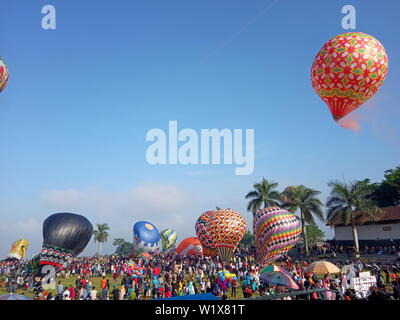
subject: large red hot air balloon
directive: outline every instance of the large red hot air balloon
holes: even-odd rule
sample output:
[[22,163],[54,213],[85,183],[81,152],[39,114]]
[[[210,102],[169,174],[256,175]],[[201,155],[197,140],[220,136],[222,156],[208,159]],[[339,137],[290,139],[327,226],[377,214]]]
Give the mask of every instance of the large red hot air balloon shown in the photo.
[[328,106],[335,121],[339,120],[362,105],[376,93],[384,81],[388,71],[388,58],[384,48],[378,40],[368,34],[357,32],[339,34],[327,42],[321,49],[314,60],[311,71],[312,85],[314,89],[321,98]]
[[9,73],[7,67],[5,63],[0,56],[0,92],[2,92],[6,86],[8,81],[9,75]]
[[214,213],[214,211],[208,211],[204,213],[197,219],[195,226],[195,228],[196,234],[200,241],[203,247],[203,251],[204,255],[209,256],[213,256],[217,255],[217,251],[210,232],[210,223],[212,216]]
[[231,258],[234,251],[237,247],[240,241],[243,237],[246,231],[247,225],[246,220],[238,213],[229,209],[224,210],[219,210],[214,212],[211,217],[210,222],[210,231],[212,242],[216,249],[219,255],[225,264],[228,264]]

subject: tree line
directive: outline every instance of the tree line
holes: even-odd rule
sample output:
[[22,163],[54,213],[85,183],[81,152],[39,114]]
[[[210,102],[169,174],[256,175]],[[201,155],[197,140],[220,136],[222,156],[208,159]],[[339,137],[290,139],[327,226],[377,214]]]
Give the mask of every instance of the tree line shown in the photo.
[[277,191],[278,183],[262,178],[262,181],[253,185],[253,190],[247,193],[245,197],[248,201],[247,210],[254,215],[260,210],[272,206],[278,206],[287,210],[293,213],[299,213],[302,225],[302,233],[304,250],[307,256],[309,253],[309,243],[307,231],[307,226],[316,226],[315,219],[329,224],[336,220],[340,221],[345,225],[350,225],[352,229],[353,237],[357,255],[359,255],[359,248],[357,226],[364,217],[375,219],[381,212],[380,208],[391,206],[395,206],[400,204],[400,165],[394,169],[386,170],[382,181],[378,183],[371,183],[370,179],[366,179],[347,183],[343,181],[335,180],[328,182],[330,189],[330,195],[325,203],[326,211],[325,215],[323,210],[324,204],[319,200],[320,191],[314,190],[303,185],[293,186],[288,186],[281,192]]
[[[305,254],[309,255],[309,247],[324,237],[323,232],[316,227],[316,219],[327,224],[338,219],[345,225],[351,225],[357,256],[359,251],[357,228],[362,218],[367,217],[374,219],[381,213],[380,208],[400,205],[400,166],[393,169],[385,170],[383,181],[371,183],[370,179],[359,180],[350,182],[335,180],[328,182],[330,193],[325,203],[325,214],[323,209],[324,205],[318,197],[321,192],[302,185],[288,186],[280,193],[277,189],[280,184],[263,178],[260,182],[253,184],[253,189],[244,196],[248,200],[247,209],[253,215],[262,209],[273,206],[278,206],[291,212],[299,214],[302,225],[302,239]],[[98,243],[98,255],[101,254],[102,245],[108,240],[110,228],[107,223],[97,224],[93,234],[95,243]],[[133,244],[121,238],[116,238],[113,243],[116,248],[115,255],[131,255],[133,248]],[[247,231],[241,242],[244,246],[253,242],[254,235]],[[217,210],[222,209],[217,206]]]

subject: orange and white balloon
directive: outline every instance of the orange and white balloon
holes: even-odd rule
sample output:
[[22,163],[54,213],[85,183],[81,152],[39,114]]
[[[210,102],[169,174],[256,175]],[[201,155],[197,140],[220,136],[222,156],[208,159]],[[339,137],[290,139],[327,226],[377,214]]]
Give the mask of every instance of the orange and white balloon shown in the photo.
[[229,209],[224,210],[219,210],[214,212],[211,217],[210,222],[210,232],[212,239],[213,245],[216,249],[219,255],[225,264],[229,263],[233,253],[236,248],[246,232],[247,226],[246,220],[238,213]]
[[181,256],[198,255],[202,255],[203,254],[203,250],[202,245],[198,238],[196,237],[191,237],[183,240],[179,245],[176,250],[176,253],[180,255]]

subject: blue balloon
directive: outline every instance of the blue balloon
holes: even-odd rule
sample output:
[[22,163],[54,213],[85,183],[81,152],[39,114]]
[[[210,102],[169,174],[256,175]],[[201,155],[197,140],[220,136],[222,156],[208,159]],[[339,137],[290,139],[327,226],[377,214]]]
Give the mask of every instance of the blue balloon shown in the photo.
[[161,240],[159,232],[155,226],[151,223],[146,221],[141,221],[134,224],[133,228],[134,240],[134,247],[135,251],[138,250],[142,250],[145,252],[152,253],[161,251],[162,247]]

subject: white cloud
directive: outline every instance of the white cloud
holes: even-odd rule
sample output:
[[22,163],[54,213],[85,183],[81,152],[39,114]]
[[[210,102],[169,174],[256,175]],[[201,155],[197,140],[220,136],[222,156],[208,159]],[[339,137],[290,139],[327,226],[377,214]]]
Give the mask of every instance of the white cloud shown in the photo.
[[[174,228],[180,236],[180,240],[186,237],[195,235],[194,228],[195,221],[204,210],[194,194],[176,186],[153,183],[146,183],[126,191],[116,192],[109,192],[95,189],[85,190],[68,189],[64,190],[51,190],[44,193],[43,199],[52,212],[72,212],[85,215],[94,225],[98,223],[108,223],[110,227],[110,238],[105,248],[106,252],[111,253],[114,249],[112,242],[114,238],[121,237],[132,242],[132,228],[134,221],[147,220],[155,224],[159,230],[168,227]],[[84,253],[91,254],[97,247],[92,243]]]
[[27,239],[30,244],[28,251],[27,258],[31,258],[34,252],[39,252],[42,242],[42,223],[34,218],[29,218],[22,220],[14,221],[10,222],[10,221],[3,220],[0,229],[0,259],[6,256],[11,248],[12,243],[19,239],[23,238]]
[[[225,208],[230,208],[241,213],[247,221],[248,229],[252,228],[252,215],[246,211],[246,201],[241,198],[211,192],[211,195],[205,196],[196,190],[189,191],[173,185],[153,183],[146,183],[127,190],[118,192],[95,189],[77,190],[79,189],[51,190],[43,193],[41,210],[33,209],[30,218],[22,219],[17,212],[8,215],[0,222],[0,257],[5,256],[10,248],[13,241],[23,237],[31,243],[28,252],[28,258],[40,251],[42,243],[42,224],[44,219],[52,213],[61,212],[71,212],[81,214],[87,217],[94,225],[98,223],[108,223],[110,227],[110,237],[104,248],[103,253],[112,253],[116,250],[112,245],[114,238],[123,238],[128,241],[132,242],[132,228],[135,221],[146,220],[154,223],[160,231],[164,228],[173,228],[178,234],[178,243],[188,236],[195,236],[194,224],[196,220],[204,211],[213,210],[217,206]],[[93,255],[98,248],[92,239],[82,255]],[[328,230],[328,238],[332,231]]]
[[[12,242],[23,236],[31,243],[28,253],[29,257],[40,251],[42,243],[42,233],[41,229],[43,221],[50,213],[63,212],[71,212],[81,214],[87,217],[94,226],[99,223],[108,223],[110,227],[109,238],[102,253],[108,254],[116,251],[111,242],[116,238],[123,238],[128,241],[132,242],[132,228],[134,223],[141,220],[146,220],[155,224],[160,231],[165,228],[173,228],[178,234],[178,243],[188,236],[195,236],[194,224],[197,218],[205,211],[212,210],[217,206],[225,208],[230,208],[241,213],[248,222],[248,228],[251,229],[252,215],[246,212],[246,201],[241,198],[225,195],[215,192],[211,192],[206,196],[200,191],[194,189],[190,190],[170,184],[145,183],[123,191],[111,191],[95,189],[82,189],[49,190],[43,193],[42,198],[41,209],[32,211],[32,217],[41,217],[36,220],[32,218],[15,222],[15,216],[10,216],[12,223],[4,222],[0,227],[7,232],[0,231],[0,253],[7,253]],[[97,246],[92,239],[82,255],[91,255],[96,252]]]
[[41,231],[41,223],[37,220],[33,218],[30,218],[25,220],[17,222],[15,226],[16,231],[29,234],[36,233]]

